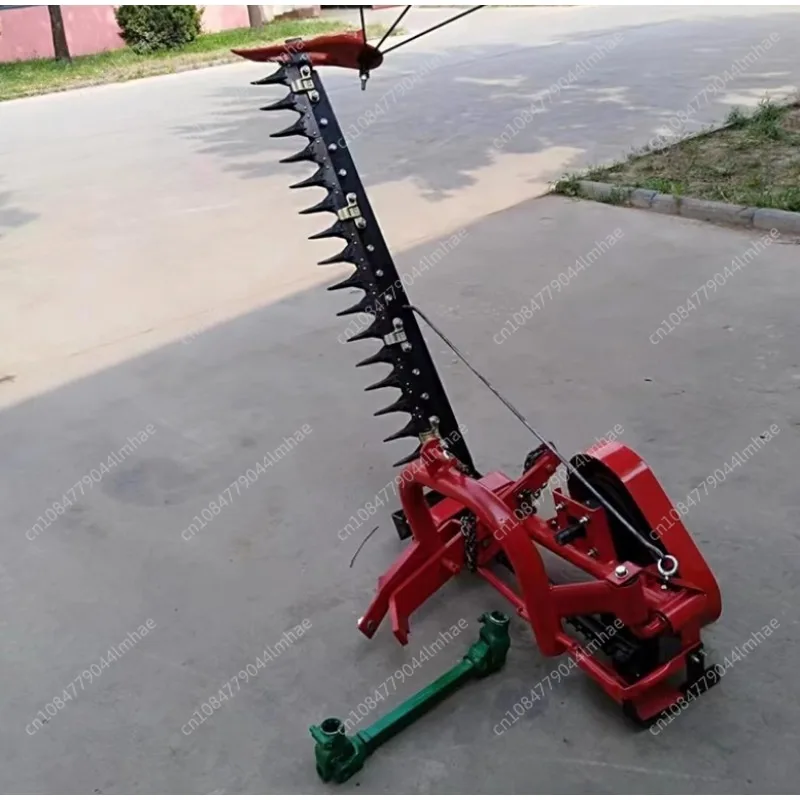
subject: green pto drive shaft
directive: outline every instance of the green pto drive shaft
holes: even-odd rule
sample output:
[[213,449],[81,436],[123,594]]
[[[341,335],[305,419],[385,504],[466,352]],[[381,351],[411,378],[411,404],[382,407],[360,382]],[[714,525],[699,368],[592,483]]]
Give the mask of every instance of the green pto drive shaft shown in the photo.
[[315,741],[316,768],[319,776],[325,782],[332,780],[341,784],[361,769],[367,757],[379,747],[419,718],[448,695],[472,678],[483,678],[504,667],[509,646],[509,616],[497,611],[482,614],[479,620],[482,624],[479,637],[459,663],[430,684],[371,725],[351,736],[346,735],[343,721],[334,717],[326,719],[318,726],[310,726],[310,732]]

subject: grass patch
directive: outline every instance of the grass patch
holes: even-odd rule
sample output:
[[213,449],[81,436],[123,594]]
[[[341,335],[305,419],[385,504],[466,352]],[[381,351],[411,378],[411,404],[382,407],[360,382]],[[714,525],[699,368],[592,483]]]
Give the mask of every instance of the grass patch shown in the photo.
[[[660,151],[634,155],[622,163],[589,170],[584,178],[620,185],[650,189],[669,194],[712,200],[747,206],[767,207],[800,212],[800,104],[778,105],[765,99],[749,114],[735,107],[728,115],[725,128],[704,133],[688,138]],[[571,178],[573,189],[578,179]]]
[[[71,64],[63,64],[50,59],[41,59],[0,64],[0,101],[27,96],[63,91],[68,89],[107,83],[122,82],[143,77],[192,69],[215,63],[242,60],[230,53],[231,48],[252,47],[281,41],[298,36],[308,37],[321,34],[356,29],[351,24],[331,20],[276,20],[257,29],[243,28],[202,35],[195,41],[178,50],[139,55],[128,48],[87,56],[75,57]],[[387,28],[382,25],[370,25],[367,30],[369,38],[380,37]],[[397,35],[403,32],[398,29],[393,33]]]

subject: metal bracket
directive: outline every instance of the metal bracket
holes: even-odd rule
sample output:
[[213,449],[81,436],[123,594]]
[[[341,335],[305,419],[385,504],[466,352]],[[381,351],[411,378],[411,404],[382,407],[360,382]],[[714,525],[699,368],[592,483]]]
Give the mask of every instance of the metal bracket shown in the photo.
[[341,221],[354,220],[357,227],[362,228],[366,227],[366,222],[363,217],[357,201],[357,196],[353,193],[346,194],[347,205],[338,209],[337,212],[338,217]]
[[403,349],[406,350],[411,348],[411,346],[407,339],[402,320],[399,318],[392,319],[393,325],[393,331],[383,337],[384,343],[388,345],[400,344]]
[[319,100],[319,94],[316,90],[313,80],[311,67],[304,65],[300,67],[300,78],[290,82],[290,88],[295,93],[307,93],[312,102]]

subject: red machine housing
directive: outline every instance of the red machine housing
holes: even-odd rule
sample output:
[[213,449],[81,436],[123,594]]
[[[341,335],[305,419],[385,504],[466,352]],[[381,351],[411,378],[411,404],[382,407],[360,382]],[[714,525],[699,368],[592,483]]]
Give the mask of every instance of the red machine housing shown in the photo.
[[[623,489],[630,519],[632,504],[638,508],[654,542],[679,561],[679,574],[665,580],[645,548],[629,548],[612,529],[614,520],[599,502],[580,501],[559,489],[553,490],[556,512],[550,519],[519,511],[526,497],[538,497],[558,469],[559,461],[549,449],[541,447],[522,476],[516,482],[497,471],[475,479],[466,474],[435,438],[424,443],[419,459],[407,466],[401,474],[400,497],[414,541],[379,580],[376,596],[359,622],[359,630],[371,638],[388,611],[396,639],[407,644],[410,615],[444,584],[467,567],[461,518],[469,511],[477,518],[475,572],[497,589],[531,626],[538,646],[546,657],[566,653],[636,720],[643,722],[653,718],[686,694],[686,686],[703,671],[701,628],[717,619],[721,612],[721,594],[710,570],[653,473],[637,454],[621,443],[602,443],[573,460],[587,477],[606,471]],[[574,625],[592,615],[611,615],[622,623],[626,638],[653,654],[661,640],[671,639],[672,653],[654,657],[645,674],[632,676],[599,653],[588,653],[584,643],[566,631],[565,623]],[[552,584],[537,546],[541,546],[587,573],[589,580],[559,585]],[[496,575],[495,565],[501,552],[515,575],[517,590]],[[425,489],[443,496],[431,507]],[[686,676],[681,687],[674,684],[679,677]]]

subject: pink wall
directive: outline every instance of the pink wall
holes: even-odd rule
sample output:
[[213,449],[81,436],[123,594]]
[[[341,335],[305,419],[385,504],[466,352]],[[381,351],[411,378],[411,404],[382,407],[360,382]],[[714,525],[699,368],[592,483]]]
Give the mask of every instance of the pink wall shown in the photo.
[[[19,9],[0,10],[0,63],[5,62],[38,58],[50,58],[54,56],[49,17],[46,6],[38,6]],[[75,6],[63,5],[62,10],[68,44],[72,55],[78,56],[120,48],[125,45],[120,37],[114,15],[114,6]],[[203,16],[203,28],[207,33],[250,25],[246,6],[214,6],[205,8]]]
[[21,9],[0,11],[0,62],[52,57],[54,55],[49,17],[46,5]]
[[124,43],[120,36],[114,13],[114,6],[102,5],[94,6],[61,6],[70,53],[74,56],[84,55],[116,49],[123,47]]
[[247,6],[212,6],[204,8],[203,17],[203,30],[206,32],[216,32],[236,28],[249,27],[249,20]]

